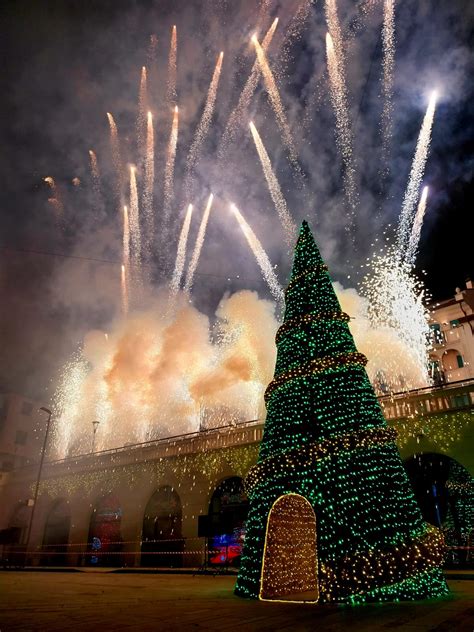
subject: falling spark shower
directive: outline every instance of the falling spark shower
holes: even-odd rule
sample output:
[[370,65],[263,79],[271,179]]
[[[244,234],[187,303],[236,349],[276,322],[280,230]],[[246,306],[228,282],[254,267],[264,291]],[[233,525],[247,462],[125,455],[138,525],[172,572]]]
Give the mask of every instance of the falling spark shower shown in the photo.
[[204,241],[208,222],[213,200],[213,194],[211,193],[208,200],[200,225],[195,245],[189,266],[187,272],[184,287],[185,292],[190,293],[193,284],[194,278]]
[[176,90],[177,82],[177,33],[176,24],[172,28],[171,38],[169,54],[168,67],[167,99],[169,106],[172,107],[176,105],[177,101],[177,88]]
[[393,79],[395,60],[395,0],[384,0],[384,11],[382,35],[383,52],[382,75],[382,92],[383,104],[381,124],[382,140],[382,171],[385,176],[388,166],[388,161],[392,134],[393,118]]
[[164,177],[164,189],[163,214],[164,234],[167,236],[168,225],[171,211],[171,207],[174,185],[174,173],[176,154],[178,135],[178,127],[179,119],[178,106],[175,106],[174,111],[170,136],[168,144]]
[[170,284],[171,294],[174,295],[178,292],[183,274],[186,257],[186,251],[189,231],[193,209],[193,205],[189,203],[179,238],[175,264],[172,278]]
[[409,265],[414,265],[418,251],[418,249],[423,222],[426,209],[429,187],[425,186],[423,189],[418,206],[411,231],[410,237],[406,253],[406,260]]

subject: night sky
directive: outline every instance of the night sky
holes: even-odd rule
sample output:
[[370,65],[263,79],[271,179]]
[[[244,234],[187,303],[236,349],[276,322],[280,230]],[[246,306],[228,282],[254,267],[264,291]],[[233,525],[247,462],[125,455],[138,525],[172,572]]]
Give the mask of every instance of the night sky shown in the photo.
[[[0,333],[0,389],[11,389],[46,400],[61,368],[90,328],[105,328],[120,308],[121,225],[116,205],[106,112],[113,112],[120,130],[124,162],[135,162],[137,96],[141,65],[148,66],[149,102],[156,123],[155,210],[160,217],[164,153],[172,117],[166,99],[166,71],[171,25],[178,28],[178,94],[180,125],[173,206],[177,227],[187,202],[182,189],[184,166],[218,53],[224,49],[224,64],[211,131],[199,162],[195,204],[200,213],[211,188],[218,198],[198,270],[194,299],[200,309],[212,315],[223,293],[245,287],[269,295],[256,263],[226,206],[234,200],[261,240],[283,284],[287,279],[290,259],[247,126],[251,117],[259,128],[295,220],[309,219],[334,279],[347,286],[358,280],[359,265],[372,253],[373,240],[396,223],[419,130],[431,89],[441,93],[434,123],[432,146],[423,183],[431,186],[427,214],[423,228],[417,268],[435,299],[447,298],[473,274],[472,233],[467,227],[472,209],[473,124],[472,49],[474,6],[469,0],[396,2],[396,37],[392,169],[382,197],[379,178],[380,154],[381,1],[339,1],[339,14],[346,38],[347,74],[359,195],[355,246],[347,240],[341,161],[334,138],[334,115],[329,98],[324,43],[326,29],[322,0],[314,2],[301,26],[293,22],[302,0],[274,1],[88,1],[5,0],[0,8],[2,72],[0,76],[1,103],[0,282],[1,310]],[[276,15],[281,19],[269,53],[307,183],[302,190],[295,183],[261,82],[224,164],[215,160],[220,137],[255,58],[249,39],[259,21],[264,33]],[[102,207],[95,206],[87,157],[90,148],[97,152],[102,179]],[[42,178],[54,176],[65,208],[60,223],[48,201],[51,191]],[[159,252],[150,264],[154,288],[163,282]],[[150,54],[149,43],[151,34],[158,37],[156,55]],[[177,230],[168,256],[174,257]]]

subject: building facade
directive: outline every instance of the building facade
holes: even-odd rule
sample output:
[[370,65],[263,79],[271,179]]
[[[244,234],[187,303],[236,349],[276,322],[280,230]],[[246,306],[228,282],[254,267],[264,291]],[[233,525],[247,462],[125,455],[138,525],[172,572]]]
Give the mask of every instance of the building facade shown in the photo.
[[[254,421],[221,428],[55,461],[46,460],[30,540],[28,563],[33,565],[195,567],[207,562],[216,565],[238,565],[248,504],[243,481],[251,466],[256,463],[264,422]],[[406,468],[426,520],[445,530],[450,549],[448,563],[472,566],[472,544],[474,511],[472,477],[474,472],[473,429],[474,403],[474,379],[380,398],[388,423],[398,430],[398,444]],[[13,565],[20,559],[26,543],[37,465],[26,463],[5,473],[0,490],[0,530],[14,529],[17,541],[3,544],[3,559]]]

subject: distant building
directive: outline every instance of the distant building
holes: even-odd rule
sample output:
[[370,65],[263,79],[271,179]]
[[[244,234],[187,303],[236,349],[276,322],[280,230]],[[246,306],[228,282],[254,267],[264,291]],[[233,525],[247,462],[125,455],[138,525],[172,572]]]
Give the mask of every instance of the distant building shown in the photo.
[[430,323],[433,347],[430,354],[431,366],[431,374],[436,385],[474,378],[474,290],[472,280],[467,280],[465,289],[456,288],[456,294],[452,298],[433,304]]
[[39,460],[42,440],[38,432],[38,423],[40,423],[38,412],[39,404],[18,394],[10,393],[0,393],[0,476],[4,473]]

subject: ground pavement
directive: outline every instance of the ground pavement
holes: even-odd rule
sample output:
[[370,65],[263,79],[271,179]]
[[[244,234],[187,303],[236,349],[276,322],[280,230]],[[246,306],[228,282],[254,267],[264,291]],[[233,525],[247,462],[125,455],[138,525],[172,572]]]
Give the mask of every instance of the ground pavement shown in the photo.
[[162,631],[215,630],[228,632],[320,630],[326,632],[337,632],[348,629],[352,632],[403,630],[409,632],[474,632],[474,580],[449,580],[452,596],[447,599],[414,603],[378,604],[354,607],[316,606],[308,604],[269,603],[239,599],[231,593],[236,577],[144,574],[122,574],[102,572],[49,572],[3,571],[0,575],[0,631],[67,631]]

